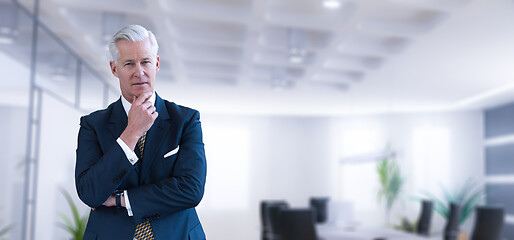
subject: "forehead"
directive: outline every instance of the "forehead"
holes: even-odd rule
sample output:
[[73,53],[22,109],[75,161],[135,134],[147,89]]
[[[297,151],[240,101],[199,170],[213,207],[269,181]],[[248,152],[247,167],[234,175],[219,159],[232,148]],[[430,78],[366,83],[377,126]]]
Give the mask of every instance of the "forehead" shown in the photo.
[[153,57],[154,54],[153,54],[150,41],[148,38],[142,41],[134,42],[133,42],[123,39],[118,40],[116,43],[117,49],[118,47],[119,55],[120,59],[131,59],[144,58]]

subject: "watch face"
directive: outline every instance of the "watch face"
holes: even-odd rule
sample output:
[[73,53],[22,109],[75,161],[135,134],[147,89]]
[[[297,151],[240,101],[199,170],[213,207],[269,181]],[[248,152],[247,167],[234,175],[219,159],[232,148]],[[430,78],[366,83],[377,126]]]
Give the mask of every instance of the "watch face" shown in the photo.
[[121,197],[122,193],[118,192],[115,194],[116,206],[117,208],[121,208]]

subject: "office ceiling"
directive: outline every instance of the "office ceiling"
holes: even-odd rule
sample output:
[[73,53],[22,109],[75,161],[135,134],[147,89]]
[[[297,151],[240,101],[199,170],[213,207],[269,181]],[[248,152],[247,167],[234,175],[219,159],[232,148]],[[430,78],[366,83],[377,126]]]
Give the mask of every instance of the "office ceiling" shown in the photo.
[[[488,107],[514,99],[514,0],[341,0],[341,7],[334,9],[325,8],[321,0],[117,0],[110,1],[41,0],[41,18],[45,24],[116,88],[118,80],[112,76],[108,67],[109,56],[106,46],[108,40],[122,25],[139,23],[155,33],[160,45],[161,69],[157,77],[157,91],[168,99],[203,110],[219,113],[331,114],[450,110]],[[44,35],[40,48],[40,60],[52,66],[61,65],[60,71],[75,70],[66,54],[57,53],[54,44],[44,45]],[[32,9],[33,0],[19,0],[27,9]],[[23,32],[30,35],[30,28]]]

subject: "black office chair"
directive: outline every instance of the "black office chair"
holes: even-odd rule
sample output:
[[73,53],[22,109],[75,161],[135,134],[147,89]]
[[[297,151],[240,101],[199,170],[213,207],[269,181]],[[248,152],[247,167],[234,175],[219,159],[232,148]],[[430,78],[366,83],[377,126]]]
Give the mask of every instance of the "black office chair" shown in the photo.
[[[268,200],[264,201],[261,201],[260,207],[261,221],[261,240],[274,240],[279,239],[279,235],[277,232],[279,218],[278,220],[278,209],[283,209],[288,208],[288,202],[281,200]],[[272,222],[274,225],[275,231],[273,231]]]
[[266,201],[261,201],[261,240],[276,240],[280,239],[280,234],[278,233],[279,227],[279,223],[280,219],[279,218],[278,213],[280,209],[285,209],[289,207],[289,205],[286,201],[280,200],[270,200]]
[[323,223],[327,221],[328,217],[328,204],[329,198],[327,197],[311,197],[310,200],[310,205],[311,209],[313,209],[315,217],[317,223]]
[[281,232],[282,240],[317,240],[317,235],[315,227],[314,215],[312,209],[286,209],[281,211],[280,215],[281,217]]
[[502,234],[504,223],[504,209],[500,207],[486,207],[482,206],[476,208],[476,215],[474,228],[472,234],[471,240],[499,240],[502,238]]
[[421,212],[419,216],[416,232],[420,235],[428,236],[430,231],[431,221],[433,209],[433,202],[428,200],[423,200],[422,203]]
[[448,220],[447,218],[447,223],[444,230],[444,240],[457,240],[459,232],[460,232],[459,227],[460,220],[461,216],[461,212],[462,210],[461,205],[460,205],[456,203],[451,203],[450,206]]

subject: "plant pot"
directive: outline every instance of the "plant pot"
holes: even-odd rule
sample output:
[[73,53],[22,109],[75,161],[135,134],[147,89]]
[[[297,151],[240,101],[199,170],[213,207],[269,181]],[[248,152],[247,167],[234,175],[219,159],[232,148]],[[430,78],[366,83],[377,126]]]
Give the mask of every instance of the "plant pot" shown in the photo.
[[463,231],[461,231],[458,236],[457,239],[458,240],[469,240],[469,237],[467,233]]

